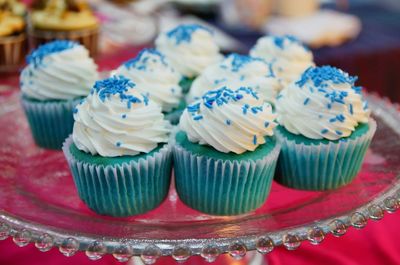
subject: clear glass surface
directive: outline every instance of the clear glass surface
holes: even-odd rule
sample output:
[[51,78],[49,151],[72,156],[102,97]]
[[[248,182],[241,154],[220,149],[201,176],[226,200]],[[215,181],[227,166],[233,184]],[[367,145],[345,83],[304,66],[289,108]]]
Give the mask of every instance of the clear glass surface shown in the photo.
[[314,244],[320,243],[328,232],[338,236],[344,234],[350,225],[361,229],[369,219],[380,220],[385,212],[393,212],[400,207],[400,186],[399,182],[400,164],[400,114],[396,106],[373,95],[368,96],[373,115],[378,124],[378,129],[368,152],[361,171],[353,183],[337,190],[325,192],[308,192],[289,189],[274,182],[269,198],[261,208],[254,212],[245,215],[232,217],[219,217],[202,214],[187,207],[180,202],[172,186],[168,197],[160,207],[148,213],[128,218],[114,218],[97,215],[87,208],[79,198],[62,152],[40,149],[34,143],[19,101],[19,92],[3,92],[0,99],[0,240],[12,236],[16,244],[22,246],[32,242],[43,252],[54,246],[59,248],[64,255],[70,256],[79,250],[85,251],[89,258],[96,259],[107,253],[111,253],[119,260],[123,261],[134,255],[140,255],[145,262],[150,264],[161,255],[171,255],[180,262],[195,254],[200,254],[210,262],[221,253],[228,252],[234,257],[241,258],[247,251],[256,249],[262,253],[269,253],[275,246],[282,245],[289,249],[296,249],[304,239]]

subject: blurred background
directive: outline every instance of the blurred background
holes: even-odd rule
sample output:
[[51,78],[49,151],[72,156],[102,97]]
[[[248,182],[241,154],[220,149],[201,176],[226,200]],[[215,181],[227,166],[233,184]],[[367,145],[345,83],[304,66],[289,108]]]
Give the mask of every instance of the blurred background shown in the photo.
[[[307,0],[147,0],[137,1],[117,0],[113,1],[89,0],[89,4],[101,22],[101,33],[99,43],[99,53],[96,59],[102,70],[107,71],[114,68],[124,61],[135,56],[141,48],[153,45],[153,41],[159,32],[171,28],[180,23],[201,23],[213,29],[218,43],[225,53],[233,52],[246,53],[260,37],[266,34],[294,35],[307,44],[313,51],[316,63],[320,65],[328,64],[339,67],[353,75],[359,76],[360,83],[370,92],[377,93],[395,102],[400,102],[400,0],[345,0],[329,1]],[[377,223],[371,223],[362,231],[352,230],[341,239],[330,237],[320,246],[316,247],[306,242],[294,253],[280,248],[261,260],[272,264],[400,264],[400,245],[398,241],[400,234],[398,227],[400,217],[392,215]],[[0,242],[0,264],[118,264],[110,255],[97,262],[89,261],[82,252],[71,258],[64,257],[55,249],[47,253],[39,253],[33,245],[20,249],[9,239]],[[1,84],[16,84],[18,73],[1,75]],[[235,261],[228,257],[220,257],[218,261],[222,264],[244,264],[249,261]],[[187,264],[204,264],[201,259],[191,258]],[[172,259],[160,259],[157,264],[174,264]]]

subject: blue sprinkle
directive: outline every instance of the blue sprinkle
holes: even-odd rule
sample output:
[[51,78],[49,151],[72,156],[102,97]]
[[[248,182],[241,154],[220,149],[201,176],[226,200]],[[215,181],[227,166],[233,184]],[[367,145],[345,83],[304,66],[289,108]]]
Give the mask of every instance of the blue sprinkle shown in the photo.
[[307,105],[309,103],[310,99],[311,98],[306,98],[303,103],[305,105]]
[[278,100],[282,98],[283,96],[284,95],[280,94],[275,98]]
[[202,30],[208,32],[212,34],[211,30],[203,26],[196,24],[188,24],[184,25],[181,25],[175,28],[167,33],[167,37],[171,39],[174,39],[176,44],[179,45],[182,43],[187,42],[185,43],[190,43],[192,38],[192,34],[198,30]]
[[242,106],[243,114],[247,114],[248,108],[249,110],[249,105],[247,104],[245,104]]
[[202,96],[202,101],[203,105],[210,109],[212,109],[214,104],[221,106],[230,102],[233,102],[238,101],[243,98],[243,93],[250,95],[255,98],[258,99],[257,93],[252,90],[253,89],[247,88],[240,88],[235,91],[232,90],[226,87],[225,87],[218,89],[209,91]]
[[257,137],[255,134],[253,137],[253,144],[256,145],[257,143]]
[[116,142],[116,146],[119,147],[121,146],[121,142]]
[[[327,86],[326,85],[327,80],[336,84],[349,84],[353,87],[355,83],[358,78],[350,76],[346,73],[337,68],[329,66],[323,66],[321,67],[311,67],[306,70],[302,75],[299,81],[295,83],[301,87],[303,87],[308,81],[312,81],[315,87],[317,87],[319,92],[327,93],[323,88]],[[347,92],[341,93],[343,97],[347,96]]]
[[91,94],[97,93],[101,101],[105,102],[105,100],[110,99],[110,97],[114,95],[118,95],[122,102],[127,102],[127,108],[130,109],[132,104],[142,103],[143,100],[146,105],[148,100],[147,96],[142,95],[142,99],[139,98],[132,95],[127,94],[128,90],[134,88],[135,84],[130,80],[122,76],[113,76],[103,80],[97,81],[92,89]]
[[149,58],[153,58],[151,62],[159,62],[166,67],[168,67],[165,57],[162,53],[155,49],[145,48],[134,58],[129,60],[123,64],[126,68],[131,69],[129,68],[134,68],[141,71],[146,71],[149,64]]
[[264,122],[264,126],[265,128],[269,127],[270,123],[271,122],[266,121]]
[[79,45],[78,43],[72,41],[64,40],[57,40],[42,45],[27,56],[27,63],[29,64],[33,64],[35,68],[39,66],[42,62],[45,57],[51,54],[58,53],[66,50],[71,49]]
[[196,121],[203,119],[203,116],[199,115],[192,118]]
[[123,114],[122,117],[124,119],[128,116],[125,114]]
[[226,122],[227,125],[231,125],[231,120],[227,119]]
[[245,76],[243,75],[240,76],[240,81],[243,81],[245,78]]
[[327,105],[328,110],[329,109],[333,108],[332,107],[332,106],[329,102]]
[[323,129],[322,131],[321,129],[321,134],[324,134],[328,133],[328,129]]
[[188,111],[188,112],[193,113],[198,112],[200,108],[200,103],[196,103],[191,105],[190,105],[187,107]]
[[353,105],[351,104],[349,104],[349,111],[351,115],[355,114],[353,112]]
[[334,123],[332,122],[336,122],[336,117],[334,118],[329,119],[329,122]]
[[337,130],[335,131],[337,135],[341,135],[344,134],[340,131]]
[[78,108],[74,108],[73,111],[74,114],[78,113]]
[[[280,48],[280,49],[284,49],[286,43],[296,43],[301,45],[305,47],[306,48],[298,39],[293,36],[287,35],[285,36],[275,36],[274,35],[273,40],[276,46]],[[285,42],[286,41],[288,42]]]
[[345,116],[341,114],[340,114],[336,116],[336,119],[341,122],[344,122],[345,120]]

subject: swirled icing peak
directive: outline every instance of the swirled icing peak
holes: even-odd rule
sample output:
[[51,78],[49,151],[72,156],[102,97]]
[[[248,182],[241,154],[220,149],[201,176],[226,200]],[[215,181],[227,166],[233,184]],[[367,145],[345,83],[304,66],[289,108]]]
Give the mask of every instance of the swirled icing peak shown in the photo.
[[177,27],[168,32],[167,33],[168,38],[173,39],[177,45],[181,44],[182,43],[189,43],[191,42],[193,33],[199,30],[207,31],[211,34],[213,34],[211,30],[201,25],[197,24],[185,24]]
[[74,116],[75,122],[73,132],[73,140],[78,149],[93,155],[98,154],[105,157],[113,157],[127,155],[135,155],[141,153],[147,153],[157,147],[159,143],[168,142],[169,125],[168,121],[165,121],[160,107],[152,102],[148,98],[135,88],[135,84],[130,80],[121,76],[114,76],[107,79],[96,82],[89,96],[78,105],[74,112]]
[[194,81],[187,97],[187,102],[192,102],[200,98],[206,91],[226,86],[235,89],[242,87],[250,87],[256,91],[267,101],[274,103],[277,94],[281,88],[281,82],[276,78],[271,64],[260,58],[256,58],[240,54],[232,53],[219,63],[206,68],[204,72]]
[[293,134],[300,134],[311,139],[321,139],[336,140],[340,138],[347,137],[353,132],[359,123],[368,123],[370,113],[367,102],[363,98],[360,87],[354,86],[357,78],[351,76],[339,69],[329,66],[324,66],[320,67],[313,67],[306,70],[299,80],[286,88],[279,94],[277,104],[278,122]]
[[253,151],[260,145],[265,143],[265,136],[273,136],[273,129],[276,125],[274,121],[276,115],[272,113],[272,108],[270,104],[265,102],[250,88],[244,87],[234,90],[224,87],[218,89],[209,91],[199,100],[188,106],[181,117],[180,122],[180,128],[187,133],[189,141],[198,143],[204,145],[209,145],[221,152],[227,153],[231,152],[239,154],[249,151]]
[[313,54],[308,48],[293,36],[266,36],[259,39],[254,47],[250,50],[250,55],[254,57],[259,57],[264,59],[269,62],[274,62],[273,66],[276,74],[285,84],[289,84],[294,81],[297,80],[306,69],[315,65],[313,61]]
[[173,69],[163,54],[155,49],[144,49],[139,53],[137,57],[126,62],[117,69],[115,73],[117,75],[122,75],[133,80],[136,84],[136,88],[143,93],[147,94],[153,101],[161,106],[164,111],[170,111],[178,106],[181,100],[182,92],[179,83],[182,77],[178,72]]
[[157,38],[155,42],[157,49],[165,55],[173,67],[175,69],[184,76],[190,78],[198,76],[206,67],[215,63],[221,60],[222,56],[219,51],[219,48],[214,39],[214,37],[211,31],[205,27],[197,24],[183,24],[165,33],[161,33]]
[[31,54],[27,56],[27,63],[35,65],[36,67],[40,64],[41,64],[44,58],[49,55],[71,49],[79,45],[78,43],[72,41],[64,40],[57,40],[52,42],[51,42],[41,45],[38,49],[34,50]]
[[48,43],[41,46],[30,54],[27,58],[28,65],[21,71],[20,82],[21,90],[25,96],[39,100],[67,100],[89,95],[90,90],[95,82],[99,77],[96,64],[90,56],[88,50],[83,46],[74,42],[62,40],[52,42]]

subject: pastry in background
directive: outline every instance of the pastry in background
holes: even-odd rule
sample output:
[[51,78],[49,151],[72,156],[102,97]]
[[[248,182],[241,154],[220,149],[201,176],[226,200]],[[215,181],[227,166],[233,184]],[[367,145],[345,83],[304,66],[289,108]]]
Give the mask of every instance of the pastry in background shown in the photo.
[[273,104],[275,103],[275,98],[282,87],[282,83],[276,76],[273,70],[273,66],[262,59],[234,53],[232,53],[219,63],[213,65],[206,68],[199,77],[197,77],[194,81],[191,89],[186,97],[187,102],[190,103],[201,98],[208,90],[219,88],[226,85],[232,89],[237,89],[241,87],[249,87],[258,92],[260,97],[261,97],[266,101]]
[[33,5],[33,9],[30,16],[30,27],[28,32],[31,40],[31,44],[35,47],[43,43],[57,39],[65,39],[78,42],[85,46],[90,52],[91,56],[95,56],[98,51],[98,41],[100,25],[98,20],[92,12],[90,8],[85,2],[74,0],[38,0]]
[[311,15],[318,11],[320,6],[320,0],[275,0],[273,5],[274,5],[275,12],[279,15],[289,17],[302,17]]
[[196,24],[183,24],[169,31],[160,34],[157,38],[155,43],[158,50],[162,52],[168,59],[173,67],[183,76],[180,83],[184,93],[188,92],[194,79],[208,66],[216,63],[224,57],[220,53],[220,49],[216,43],[211,30],[203,26]]
[[31,53],[27,58],[27,65],[21,73],[20,80],[20,85],[22,93],[22,105],[28,120],[34,140],[38,146],[50,149],[61,149],[63,143],[66,137],[72,132],[73,120],[73,112],[75,107],[84,97],[88,95],[92,86],[99,76],[97,70],[97,66],[89,55],[88,50],[83,46],[74,42],[63,40],[59,40],[42,45]]
[[299,79],[305,70],[315,65],[312,52],[302,43],[292,36],[264,36],[258,40],[255,46],[251,49],[250,54],[252,56],[261,58],[273,64],[273,69],[278,78],[280,78],[284,85],[288,85],[292,82]]
[[27,44],[25,31],[26,27],[25,19],[26,11],[25,5],[15,0],[0,0],[0,72],[16,71],[23,63],[27,50]]

